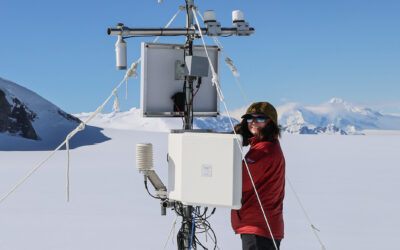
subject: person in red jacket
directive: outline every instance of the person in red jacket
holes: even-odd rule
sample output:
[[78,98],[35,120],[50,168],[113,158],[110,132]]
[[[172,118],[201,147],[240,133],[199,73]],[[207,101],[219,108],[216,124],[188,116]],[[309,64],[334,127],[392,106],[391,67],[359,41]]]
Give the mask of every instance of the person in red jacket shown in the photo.
[[284,225],[282,212],[285,188],[285,161],[278,138],[280,135],[280,129],[278,122],[276,109],[269,102],[258,102],[250,105],[246,112],[242,117],[242,123],[235,125],[235,131],[243,136],[243,145],[246,146],[250,144],[250,148],[245,157],[248,166],[268,221],[270,229],[268,227],[252,184],[244,161],[243,160],[242,179],[242,206],[240,210],[232,210],[231,215],[232,226],[236,234],[241,234],[243,250],[275,250],[279,249],[280,243],[284,236]]

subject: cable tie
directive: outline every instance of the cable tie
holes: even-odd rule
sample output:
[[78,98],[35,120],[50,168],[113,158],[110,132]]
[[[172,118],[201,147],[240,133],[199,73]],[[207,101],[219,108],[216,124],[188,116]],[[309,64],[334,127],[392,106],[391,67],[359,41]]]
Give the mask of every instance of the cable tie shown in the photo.
[[113,105],[113,111],[120,111],[120,104],[119,99],[117,94],[115,94],[115,97]]
[[228,65],[230,68],[230,69],[235,77],[239,77],[240,75],[240,74],[237,70],[235,66],[234,67],[233,62],[230,58],[226,57],[225,60],[225,61]]
[[81,123],[78,127],[79,131],[80,131],[84,130],[86,125],[84,124],[86,123],[82,122]]
[[214,73],[213,72],[212,81],[211,79],[213,86],[218,85],[219,85],[217,75]]
[[66,141],[68,141],[72,138],[73,134],[72,133],[73,131],[66,136]]
[[128,70],[125,76],[126,78],[130,78],[132,77],[136,78],[138,77],[137,72],[137,67],[140,61],[141,60],[138,60],[131,64],[131,66]]
[[316,230],[316,231],[320,232],[321,231],[312,224],[311,225],[312,229]]

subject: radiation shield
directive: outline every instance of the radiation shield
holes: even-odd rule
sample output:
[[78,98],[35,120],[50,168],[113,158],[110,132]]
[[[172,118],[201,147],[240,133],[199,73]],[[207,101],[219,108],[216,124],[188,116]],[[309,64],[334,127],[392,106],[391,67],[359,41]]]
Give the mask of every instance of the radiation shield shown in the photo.
[[[172,98],[176,93],[183,91],[184,83],[184,77],[179,77],[179,65],[184,65],[185,56],[184,45],[180,44],[142,43],[141,48],[141,108],[144,117],[177,117],[183,115],[178,111],[174,111],[174,102]],[[202,77],[200,88],[193,100],[193,106],[194,116],[201,117],[216,117],[219,113],[219,103],[216,88],[212,83],[212,73],[209,66],[207,77]],[[207,46],[207,51],[213,65],[219,81],[219,69],[220,64],[219,59],[220,51],[217,46]],[[207,57],[203,46],[193,46],[193,56]],[[182,72],[187,71],[183,67]]]

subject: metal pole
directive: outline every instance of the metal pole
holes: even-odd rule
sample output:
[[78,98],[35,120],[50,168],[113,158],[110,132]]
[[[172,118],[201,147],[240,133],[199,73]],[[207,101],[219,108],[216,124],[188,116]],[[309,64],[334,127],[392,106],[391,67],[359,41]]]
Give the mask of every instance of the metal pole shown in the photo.
[[[192,101],[193,93],[193,77],[187,76],[186,75],[184,83],[185,104],[184,117],[184,122],[183,126],[184,130],[189,130],[193,129],[193,105]],[[191,10],[194,5],[194,0],[186,0],[186,11],[187,13],[186,28],[189,29],[193,26],[193,13]],[[193,35],[188,34],[186,37],[185,53],[185,57],[193,55],[193,42],[194,38]]]
[[[194,78],[186,75],[184,82],[185,105],[184,118],[184,122],[183,126],[184,130],[189,130],[193,129],[193,104],[192,100],[193,94],[193,84]],[[184,236],[183,245],[183,250],[187,250],[191,249],[190,242],[192,232],[192,228],[193,216],[192,218],[193,206],[183,206],[183,222],[182,226]],[[186,9],[187,15],[186,28],[189,29],[193,26],[193,15],[192,8],[194,5],[194,0],[186,0]],[[193,56],[193,42],[194,38],[192,34],[187,34],[186,39],[185,52],[185,56]]]

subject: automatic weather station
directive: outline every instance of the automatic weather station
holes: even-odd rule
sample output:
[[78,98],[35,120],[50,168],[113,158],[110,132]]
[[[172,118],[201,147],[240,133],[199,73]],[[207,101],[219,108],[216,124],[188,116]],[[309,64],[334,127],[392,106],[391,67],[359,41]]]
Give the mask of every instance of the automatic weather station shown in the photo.
[[[221,45],[215,37],[222,36],[249,36],[255,32],[244,19],[242,11],[236,10],[232,12],[233,27],[222,27],[216,19],[215,12],[211,10],[205,11],[204,18],[194,4],[194,0],[186,0],[184,6],[180,6],[179,10],[186,11],[186,28],[168,28],[169,24],[164,28],[130,28],[121,23],[114,28],[108,28],[108,35],[117,36],[116,48],[116,69],[127,70],[127,38],[147,36],[185,36],[187,41],[183,44],[148,43],[144,41],[141,45],[141,100],[140,100],[143,117],[182,117],[183,129],[171,130],[168,137],[168,183],[166,187],[153,169],[152,145],[148,143],[136,144],[136,166],[144,176],[146,191],[148,179],[156,191],[153,197],[161,201],[161,214],[165,216],[167,208],[171,208],[182,220],[181,228],[177,234],[178,249],[196,249],[200,246],[207,249],[195,234],[203,233],[214,241],[214,250],[217,246],[215,235],[207,220],[214,212],[216,207],[225,207],[239,210],[241,206],[242,150],[241,136],[234,134],[213,132],[213,130],[193,129],[193,117],[215,117],[219,115],[220,101],[223,97],[219,84],[219,73]],[[204,35],[213,37],[218,46],[205,46]],[[193,45],[196,39],[201,39],[203,45]],[[199,16],[203,19],[205,27],[200,27]],[[136,70],[137,63],[131,66],[127,71]]]

